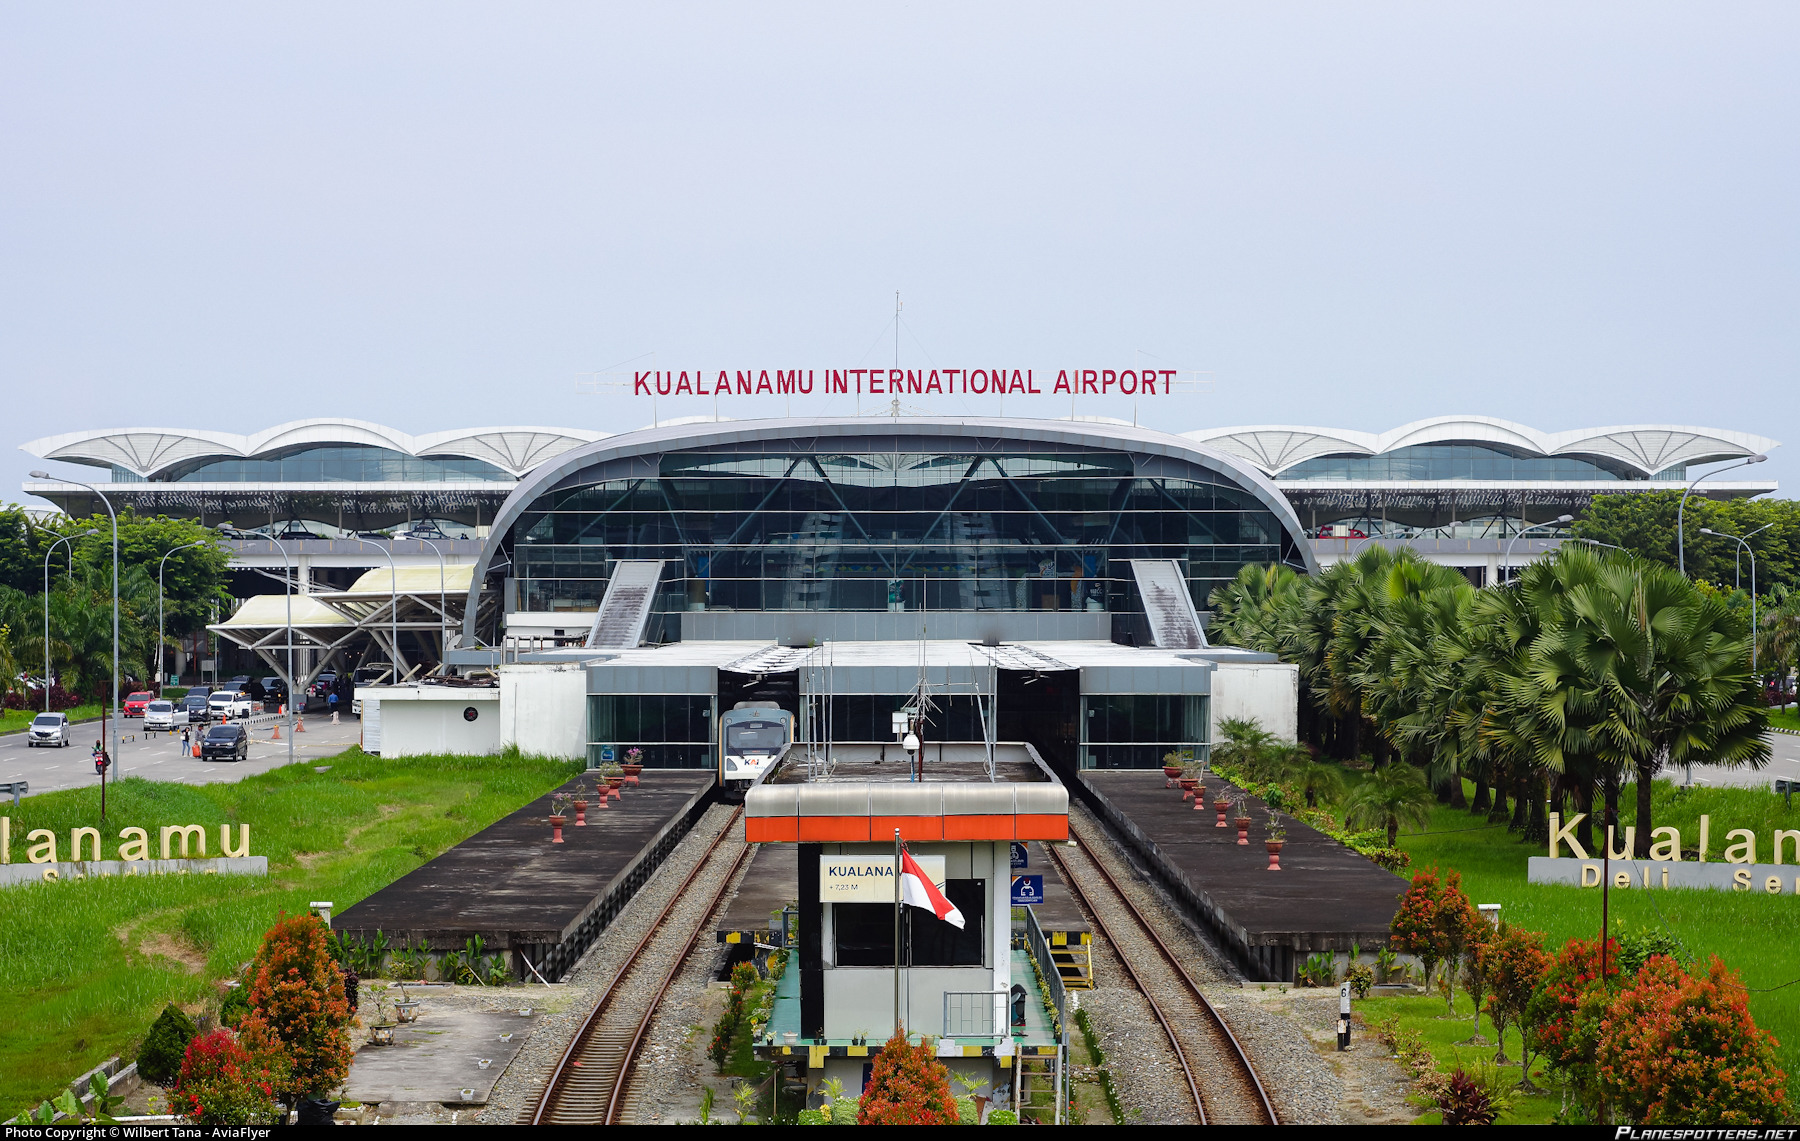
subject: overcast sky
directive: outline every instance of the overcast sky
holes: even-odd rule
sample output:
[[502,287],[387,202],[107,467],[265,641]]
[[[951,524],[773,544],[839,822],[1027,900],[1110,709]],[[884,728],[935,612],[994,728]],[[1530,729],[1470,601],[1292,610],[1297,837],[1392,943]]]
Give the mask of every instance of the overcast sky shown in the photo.
[[[635,359],[669,369],[891,365],[894,291],[904,297],[903,367],[1174,367],[1205,375],[1206,387],[1137,409],[1160,428],[1294,422],[1378,431],[1418,417],[1476,412],[1550,429],[1670,421],[1758,432],[1790,443],[1762,471],[1800,489],[1800,5],[1780,4],[715,4],[48,4],[0,4],[0,404],[0,499],[39,464],[12,445],[74,428],[150,425],[252,432],[292,418],[343,414],[418,432],[477,425],[541,423],[620,431],[651,420],[649,400],[576,391],[582,374]],[[1066,399],[1008,400],[1008,413],[1066,415]],[[909,400],[945,414],[985,408],[977,397]],[[780,414],[767,399],[720,402],[725,415]],[[1130,417],[1129,402],[1088,400],[1077,411]]]

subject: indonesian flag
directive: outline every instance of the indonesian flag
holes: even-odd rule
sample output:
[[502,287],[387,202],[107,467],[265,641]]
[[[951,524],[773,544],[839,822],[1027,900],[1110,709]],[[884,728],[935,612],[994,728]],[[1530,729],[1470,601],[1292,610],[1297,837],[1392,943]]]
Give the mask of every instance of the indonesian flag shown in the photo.
[[933,912],[937,918],[963,930],[965,925],[963,915],[942,893],[904,847],[901,852],[902,860],[901,888],[903,903]]

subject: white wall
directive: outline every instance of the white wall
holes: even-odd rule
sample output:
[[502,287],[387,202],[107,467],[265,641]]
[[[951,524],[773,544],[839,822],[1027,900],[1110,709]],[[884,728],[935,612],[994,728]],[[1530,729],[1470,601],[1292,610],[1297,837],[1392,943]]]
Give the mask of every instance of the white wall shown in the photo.
[[[380,750],[383,757],[443,754],[456,755],[492,755],[502,752],[498,695],[493,690],[456,692],[455,700],[396,700],[391,698],[381,701]],[[475,721],[466,721],[464,711],[472,707],[478,712]]]
[[1213,673],[1210,707],[1211,741],[1220,741],[1220,722],[1228,718],[1256,719],[1264,729],[1284,741],[1295,742],[1297,735],[1298,690],[1298,669],[1289,664],[1220,663]]
[[517,746],[521,753],[570,760],[584,759],[587,754],[587,703],[585,666],[574,664],[513,664],[500,667],[499,739],[504,746]]

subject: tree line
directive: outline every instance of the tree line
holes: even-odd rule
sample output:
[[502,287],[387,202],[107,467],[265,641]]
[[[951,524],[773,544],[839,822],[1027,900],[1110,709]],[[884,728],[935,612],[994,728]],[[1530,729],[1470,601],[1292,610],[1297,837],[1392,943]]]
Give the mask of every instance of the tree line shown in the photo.
[[[0,507],[0,700],[16,708],[42,699],[29,693],[24,679],[42,674],[45,657],[45,562],[49,554],[49,655],[61,705],[105,696],[112,675],[112,531],[109,517],[35,519],[16,505]],[[119,516],[121,674],[140,682],[156,673],[158,625],[158,566],[167,552],[195,543],[169,557],[163,571],[164,622],[169,648],[208,625],[229,601],[225,588],[230,556],[211,531],[195,523],[158,516],[148,519],[126,511]],[[63,536],[79,536],[57,546]]]
[[[1616,825],[1623,786],[1636,783],[1635,856],[1647,859],[1651,842],[1651,780],[1664,766],[1765,764],[1767,711],[1762,682],[1751,673],[1749,616],[1674,570],[1637,554],[1569,544],[1502,587],[1476,590],[1459,571],[1427,562],[1411,551],[1372,547],[1309,578],[1281,565],[1248,567],[1211,595],[1213,640],[1276,654],[1300,669],[1300,737],[1315,750],[1346,759],[1369,755],[1377,768],[1408,765],[1421,771],[1441,801],[1502,821],[1534,843],[1548,838],[1547,799],[1563,812],[1586,813],[1577,836],[1592,851],[1594,824]],[[1778,609],[1761,616],[1765,646],[1794,638],[1776,633],[1800,623],[1800,615]],[[1758,665],[1785,675],[1788,666],[1769,656]]]

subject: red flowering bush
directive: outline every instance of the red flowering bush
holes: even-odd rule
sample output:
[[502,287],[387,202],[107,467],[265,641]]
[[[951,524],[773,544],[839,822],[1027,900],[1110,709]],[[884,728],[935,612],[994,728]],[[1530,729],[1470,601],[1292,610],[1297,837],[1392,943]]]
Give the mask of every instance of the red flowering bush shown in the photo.
[[1532,1039],[1525,1029],[1526,1009],[1550,967],[1552,958],[1542,945],[1544,935],[1502,923],[1497,932],[1478,951],[1477,964],[1483,976],[1488,994],[1485,1008],[1495,1026],[1499,1047],[1494,1060],[1505,1063],[1505,1031],[1510,1024],[1521,1028],[1523,1076],[1529,1081]]
[[173,1091],[172,1104],[176,1110],[198,1124],[214,1126],[237,1126],[271,1115],[275,1098],[275,1078],[268,1065],[254,1057],[231,1031],[221,1028],[192,1040],[187,1047]]
[[1527,1005],[1527,1021],[1532,1046],[1553,1065],[1579,1077],[1583,1067],[1590,1063],[1598,1040],[1599,1021],[1610,1002],[1610,991],[1620,981],[1612,965],[1616,961],[1617,941],[1607,940],[1608,979],[1603,983],[1599,977],[1599,940],[1571,939],[1560,949],[1543,976],[1539,989]]
[[935,1059],[926,1045],[909,1046],[902,1030],[890,1038],[873,1064],[870,1078],[865,1088],[857,1118],[858,1125],[957,1125],[960,1119],[950,1087],[947,1067]]
[[1596,1075],[1599,1091],[1617,1116],[1641,1125],[1727,1128],[1769,1126],[1784,1120],[1786,1074],[1774,1064],[1775,1038],[1756,1027],[1748,1011],[1747,995],[1738,979],[1714,955],[1704,977],[1688,974],[1673,958],[1661,954],[1648,959],[1631,983],[1617,994],[1601,1020],[1596,1051]]
[[285,1073],[286,1089],[304,1097],[326,1093],[340,1086],[346,1080],[352,1052],[349,1029],[354,1020],[346,998],[343,974],[329,952],[325,924],[314,915],[283,917],[266,935],[253,964],[249,1000],[250,1011],[238,1028],[249,1051],[278,1058]]
[[1415,873],[1410,887],[1403,897],[1390,926],[1390,940],[1395,950],[1417,956],[1423,962],[1427,987],[1440,957],[1437,938],[1437,921],[1438,899],[1442,888],[1434,867]]
[[[1444,990],[1450,1013],[1454,1014],[1454,988],[1463,956],[1486,938],[1489,930],[1460,887],[1460,873],[1452,869],[1447,872],[1437,898],[1433,915],[1431,935],[1437,959],[1445,963]],[[1479,1032],[1479,995],[1477,995],[1477,1028]]]

